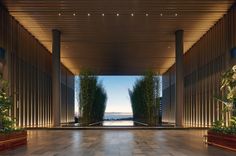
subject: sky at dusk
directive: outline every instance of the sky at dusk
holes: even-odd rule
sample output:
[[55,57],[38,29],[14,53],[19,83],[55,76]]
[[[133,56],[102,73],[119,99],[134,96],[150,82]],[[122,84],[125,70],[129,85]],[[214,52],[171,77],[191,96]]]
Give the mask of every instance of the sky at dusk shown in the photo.
[[128,90],[129,89],[133,90],[132,89],[135,82],[139,77],[140,76],[99,76],[99,80],[101,80],[104,86],[108,96],[107,103],[106,112],[132,112],[130,100]]

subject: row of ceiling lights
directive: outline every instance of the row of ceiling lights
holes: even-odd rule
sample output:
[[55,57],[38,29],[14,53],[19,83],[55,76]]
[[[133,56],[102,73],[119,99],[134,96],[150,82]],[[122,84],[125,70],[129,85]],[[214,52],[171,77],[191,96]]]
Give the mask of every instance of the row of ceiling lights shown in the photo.
[[[62,13],[58,13],[58,16],[62,16]],[[173,15],[176,17],[179,15],[176,13]],[[116,16],[120,16],[120,14],[118,13],[116,13]],[[164,14],[162,13],[160,13],[160,16],[164,16]],[[91,16],[90,12],[89,14],[88,12],[87,16]],[[148,12],[147,14],[146,12],[145,16],[149,16]],[[76,13],[71,14],[74,16],[76,16]],[[132,16],[134,16],[134,13],[129,14]],[[103,13],[100,15],[105,16],[105,14]]]
[[[173,15],[176,17],[179,15],[176,13]],[[58,13],[58,16],[61,16],[62,14],[63,13]],[[89,14],[88,12],[87,16],[91,16],[90,12]],[[119,12],[118,14],[117,12],[116,16],[120,16]],[[76,16],[76,13],[71,14],[74,16]],[[134,13],[129,14],[132,16],[134,16]],[[145,16],[149,16],[150,15],[146,13]],[[163,16],[163,13],[160,13],[160,16]],[[100,15],[105,16],[105,14],[103,13]],[[172,46],[168,46],[168,49],[172,48],[170,47]],[[68,48],[68,46],[65,47]]]

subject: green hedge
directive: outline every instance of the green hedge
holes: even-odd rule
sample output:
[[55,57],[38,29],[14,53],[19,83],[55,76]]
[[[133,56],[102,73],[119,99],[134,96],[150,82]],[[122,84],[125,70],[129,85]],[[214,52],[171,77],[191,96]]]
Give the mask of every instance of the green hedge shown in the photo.
[[158,124],[158,122],[159,102],[160,102],[158,93],[159,87],[159,80],[157,77],[156,78],[152,72],[147,72],[146,75],[136,81],[135,85],[133,87],[133,91],[129,90],[129,92],[133,113],[133,117],[135,121],[143,122],[148,124],[150,126],[154,126]]
[[80,121],[83,125],[87,125],[91,123],[102,121],[105,112],[107,97],[107,95],[102,84],[100,83],[98,83],[98,81],[97,77],[90,72],[86,71],[80,74],[80,85],[79,98],[80,106],[79,104],[80,114]]

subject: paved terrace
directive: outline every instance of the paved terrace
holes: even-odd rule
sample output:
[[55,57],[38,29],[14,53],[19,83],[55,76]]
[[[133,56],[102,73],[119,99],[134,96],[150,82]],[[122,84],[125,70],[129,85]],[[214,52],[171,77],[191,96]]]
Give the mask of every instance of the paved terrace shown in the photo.
[[21,147],[17,149],[0,153],[1,156],[27,156],[31,155],[36,156],[134,156],[198,156],[235,156],[236,153],[207,145],[204,142],[203,135],[206,134],[206,130],[28,130],[28,146]]

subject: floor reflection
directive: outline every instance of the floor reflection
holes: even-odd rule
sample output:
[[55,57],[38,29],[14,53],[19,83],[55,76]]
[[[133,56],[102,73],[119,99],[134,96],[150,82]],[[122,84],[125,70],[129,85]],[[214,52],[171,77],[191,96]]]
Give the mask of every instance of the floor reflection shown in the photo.
[[0,152],[0,156],[72,156],[134,156],[138,155],[151,156],[222,156],[235,156],[236,153],[211,146],[207,146],[203,141],[203,136],[208,131],[204,130],[34,130],[28,131],[29,137],[27,146],[23,146],[19,148],[3,152]]

